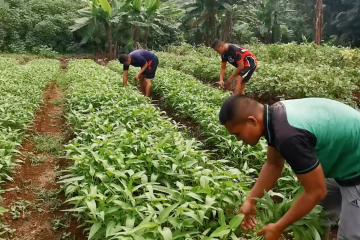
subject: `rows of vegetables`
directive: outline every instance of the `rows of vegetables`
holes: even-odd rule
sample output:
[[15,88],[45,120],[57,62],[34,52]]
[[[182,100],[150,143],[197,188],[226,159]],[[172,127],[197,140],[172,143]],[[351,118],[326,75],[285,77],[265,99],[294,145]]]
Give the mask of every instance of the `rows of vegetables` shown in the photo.
[[[360,83],[360,62],[358,50],[353,50],[328,47],[320,47],[312,45],[305,45],[287,44],[289,45],[250,46],[250,49],[255,53],[259,60],[257,69],[247,87],[247,92],[254,94],[261,95],[265,94],[280,98],[324,97],[339,100],[349,104],[354,104],[356,99],[352,96],[352,93],[359,90],[358,86]],[[218,81],[219,77],[221,59],[213,49],[203,47],[199,48],[174,47],[167,52],[160,52],[156,53],[161,60],[160,66],[181,71],[208,83]],[[226,76],[230,75],[234,69],[231,65],[227,67]],[[184,55],[178,56],[179,52]]]
[[8,173],[17,161],[14,157],[18,152],[18,148],[24,138],[26,129],[34,117],[35,112],[39,107],[42,102],[42,92],[45,87],[56,75],[60,70],[60,65],[58,61],[54,60],[35,60],[25,65],[21,65],[17,60],[9,58],[0,58],[0,182],[13,179]]
[[[243,215],[235,213],[254,180],[247,172],[230,166],[222,159],[217,159],[207,151],[202,149],[202,144],[191,138],[169,119],[162,115],[161,110],[154,106],[133,87],[125,88],[121,86],[121,76],[107,68],[98,65],[91,61],[71,61],[66,74],[70,84],[67,95],[69,109],[68,120],[73,126],[77,137],[66,146],[67,157],[74,160],[74,165],[68,169],[68,174],[62,178],[68,201],[74,205],[74,209],[69,209],[82,219],[91,239],[236,239],[246,236],[239,227]],[[280,217],[291,205],[292,201],[285,201],[276,205],[267,193],[259,204],[259,227]],[[318,234],[316,222],[319,216],[319,209],[315,209],[303,222],[290,226],[289,231],[295,234]]]

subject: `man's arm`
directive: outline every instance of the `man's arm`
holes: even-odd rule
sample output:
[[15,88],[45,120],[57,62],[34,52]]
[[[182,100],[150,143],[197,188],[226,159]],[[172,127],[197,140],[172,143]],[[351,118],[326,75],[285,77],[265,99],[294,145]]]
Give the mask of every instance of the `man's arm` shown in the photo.
[[140,75],[145,71],[148,66],[148,64],[146,61],[145,63],[141,69],[138,73]]
[[278,151],[269,145],[267,155],[267,160],[260,172],[259,177],[254,186],[251,190],[244,203],[240,209],[240,213],[244,213],[244,218],[241,224],[242,227],[245,231],[251,229],[256,226],[256,222],[254,218],[255,212],[255,208],[256,200],[251,198],[260,198],[263,196],[264,190],[268,191],[273,188],[277,181],[280,176],[284,166],[284,160]]
[[220,78],[220,82],[223,82],[226,70],[226,66],[227,62],[225,61],[226,62],[222,62],[221,65]]
[[314,146],[316,143],[316,138],[312,133],[304,131],[299,131],[299,133],[283,141],[280,147],[280,152],[297,176],[305,191],[300,196],[295,202],[288,212],[276,223],[265,226],[258,234],[263,235],[269,235],[274,237],[274,239],[279,236],[289,225],[303,217],[313,209],[320,200],[326,196],[326,189],[324,173],[315,153]]
[[237,76],[244,68],[244,63],[241,59],[239,62],[238,60],[238,66],[234,71],[229,78],[231,80]]
[[128,76],[128,70],[124,70],[123,73],[123,86],[127,86]]
[[289,210],[276,224],[276,227],[282,232],[291,224],[305,216],[308,213],[317,205],[319,201],[325,197],[327,192],[325,183],[325,179],[321,165],[318,165],[315,169],[308,173],[304,174],[297,174],[298,179],[304,188],[304,191],[295,202],[293,206]]
[[259,177],[254,186],[251,190],[245,201],[249,201],[253,204],[256,204],[256,200],[251,198],[259,198],[263,197],[264,190],[268,191],[272,189],[275,185],[280,176],[284,166],[284,160],[279,152],[273,147],[269,146],[267,153],[267,160],[260,172]]
[[135,79],[139,79],[140,75],[143,74],[143,73],[146,69],[148,65],[148,64],[145,58],[140,55],[136,55],[135,58],[137,62],[141,65],[142,65],[142,66],[139,72],[135,75]]

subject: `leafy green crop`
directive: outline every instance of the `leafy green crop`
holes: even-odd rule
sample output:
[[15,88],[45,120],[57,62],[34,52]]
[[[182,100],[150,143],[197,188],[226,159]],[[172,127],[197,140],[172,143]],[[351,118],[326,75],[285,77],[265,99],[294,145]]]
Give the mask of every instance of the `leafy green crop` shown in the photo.
[[[121,75],[90,61],[71,61],[66,75],[70,82],[67,99],[70,111],[68,118],[77,136],[66,148],[68,157],[75,161],[75,165],[69,168],[69,174],[62,179],[69,202],[74,203],[74,209],[68,210],[85,219],[85,224],[91,239],[213,239],[232,235],[241,216],[234,216],[233,210],[238,208],[252,180],[237,169],[224,165],[222,161],[210,160],[207,152],[199,149],[201,144],[195,140],[187,139],[183,133],[178,130],[178,126],[162,116],[160,110],[150,104],[149,100],[133,89],[121,87]],[[228,226],[224,232],[218,227],[223,227]]]
[[49,82],[60,70],[59,62],[55,60],[35,60],[23,66],[19,65],[16,60],[5,58],[0,58],[0,182],[4,179],[11,180],[11,177],[7,175],[13,164],[17,161],[12,158],[17,153],[17,149],[22,141],[28,125],[33,119],[35,111],[42,102],[42,92],[44,88]]
[[[183,117],[188,117],[192,119],[199,125],[203,135],[207,138],[205,143],[212,148],[216,149],[216,152],[220,157],[235,163],[235,167],[242,168],[245,161],[251,160],[250,163],[258,165],[262,165],[266,157],[265,144],[264,140],[259,144],[253,148],[239,141],[233,136],[231,136],[223,126],[219,124],[218,115],[221,105],[230,94],[229,92],[223,92],[223,91],[201,83],[200,81],[186,74],[177,71],[160,68],[157,71],[156,79],[152,81],[153,91],[163,97],[165,103],[176,111],[176,113]],[[108,64],[109,68],[119,72],[122,71],[118,62],[114,61]],[[254,160],[258,161],[255,164]]]
[[[356,68],[360,67],[360,50],[342,47],[318,45],[313,43],[309,44],[303,43],[304,44],[291,43],[286,44],[266,44],[244,45],[244,47],[250,49],[255,55],[259,61],[266,63],[284,64],[285,63],[308,63],[313,66],[326,65],[343,68]],[[219,59],[219,55],[211,48],[204,46],[194,47],[188,44],[183,44],[180,46],[170,46],[164,51],[180,56],[194,55],[198,57],[205,57],[212,60],[214,58]]]
[[[358,89],[357,85],[360,85],[360,72],[358,68],[341,67],[338,65],[328,65],[320,63],[309,62],[307,58],[298,59],[298,62],[274,62],[270,63],[266,62],[258,61],[258,66],[251,80],[247,86],[246,91],[250,93],[263,94],[267,94],[287,99],[292,98],[315,97],[322,97],[334,99],[350,104],[354,103],[353,102],[352,92]],[[196,55],[177,56],[169,53],[160,52],[156,53],[160,60],[160,66],[167,68],[178,70],[191,75],[207,83],[218,81],[220,72],[220,60],[219,56],[213,58]],[[234,71],[234,67],[228,64],[225,79]]]
[[[355,104],[352,93],[357,90],[360,83],[360,53],[358,49],[341,48],[325,46],[318,46],[314,44],[301,44],[289,43],[291,44],[273,45],[260,45],[245,46],[252,50],[258,59],[258,67],[247,87],[247,92],[251,94],[262,95],[269,95],[279,99],[280,98],[288,99],[293,98],[316,97],[323,97],[338,100],[348,104]],[[171,47],[165,52],[160,52],[156,53],[160,60],[160,66],[181,71],[189,74],[207,83],[219,80],[220,66],[220,57],[213,49],[203,46],[196,48],[185,45],[178,47]],[[234,68],[228,64],[226,76],[230,75]]]

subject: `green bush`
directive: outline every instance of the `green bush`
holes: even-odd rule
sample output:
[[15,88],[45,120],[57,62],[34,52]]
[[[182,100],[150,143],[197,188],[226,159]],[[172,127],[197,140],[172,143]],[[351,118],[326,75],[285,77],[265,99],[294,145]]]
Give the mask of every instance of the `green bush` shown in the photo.
[[59,52],[65,52],[69,45],[73,44],[73,36],[68,27],[73,24],[73,20],[77,18],[77,9],[81,8],[84,4],[79,1],[55,0],[38,1],[34,0],[27,1],[23,0],[17,1],[0,1],[0,51],[5,52],[23,53],[30,51],[34,48],[46,45]]

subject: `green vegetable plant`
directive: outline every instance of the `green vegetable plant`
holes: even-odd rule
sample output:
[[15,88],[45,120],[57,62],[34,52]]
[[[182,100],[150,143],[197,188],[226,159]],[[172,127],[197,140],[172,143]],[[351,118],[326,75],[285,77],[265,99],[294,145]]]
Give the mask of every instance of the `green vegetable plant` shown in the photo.
[[[218,124],[219,99],[225,97],[225,93],[200,83],[199,81],[187,75],[171,70],[167,70],[159,68],[156,79],[153,83],[154,91],[163,97],[165,102],[175,110],[182,116],[189,117],[195,120],[199,125],[204,135],[209,137],[206,141],[207,145],[213,146],[221,152],[221,157],[228,160],[222,162],[235,166],[248,176],[253,176],[257,175],[265,159],[266,153],[265,141],[263,139],[256,148],[252,148],[247,146],[229,135],[222,126]],[[296,194],[300,192],[301,188],[295,176],[287,164],[277,187],[269,193],[273,197],[280,197],[281,201],[288,206]],[[121,72],[120,65],[116,62],[111,62],[108,67],[117,71]],[[228,227],[222,225],[218,231],[226,235],[230,231]],[[272,219],[262,218],[261,221],[268,222]],[[178,79],[183,79],[183,82],[179,82]],[[279,189],[284,194],[278,193]],[[201,95],[195,94],[201,92]],[[247,165],[251,163],[250,167]]]
[[75,207],[67,210],[81,219],[89,235],[89,239],[224,239],[231,236],[235,239],[241,216],[234,216],[234,210],[240,206],[253,179],[243,174],[240,170],[224,165],[223,161],[212,159],[207,151],[201,149],[201,142],[187,138],[185,134],[179,130],[179,126],[163,116],[160,110],[150,104],[150,100],[142,96],[132,87],[122,88],[121,75],[90,61],[71,61],[66,76],[69,80],[67,99],[69,110],[67,118],[77,137],[66,146],[67,158],[75,160],[73,166],[69,167],[61,180],[68,200]]

